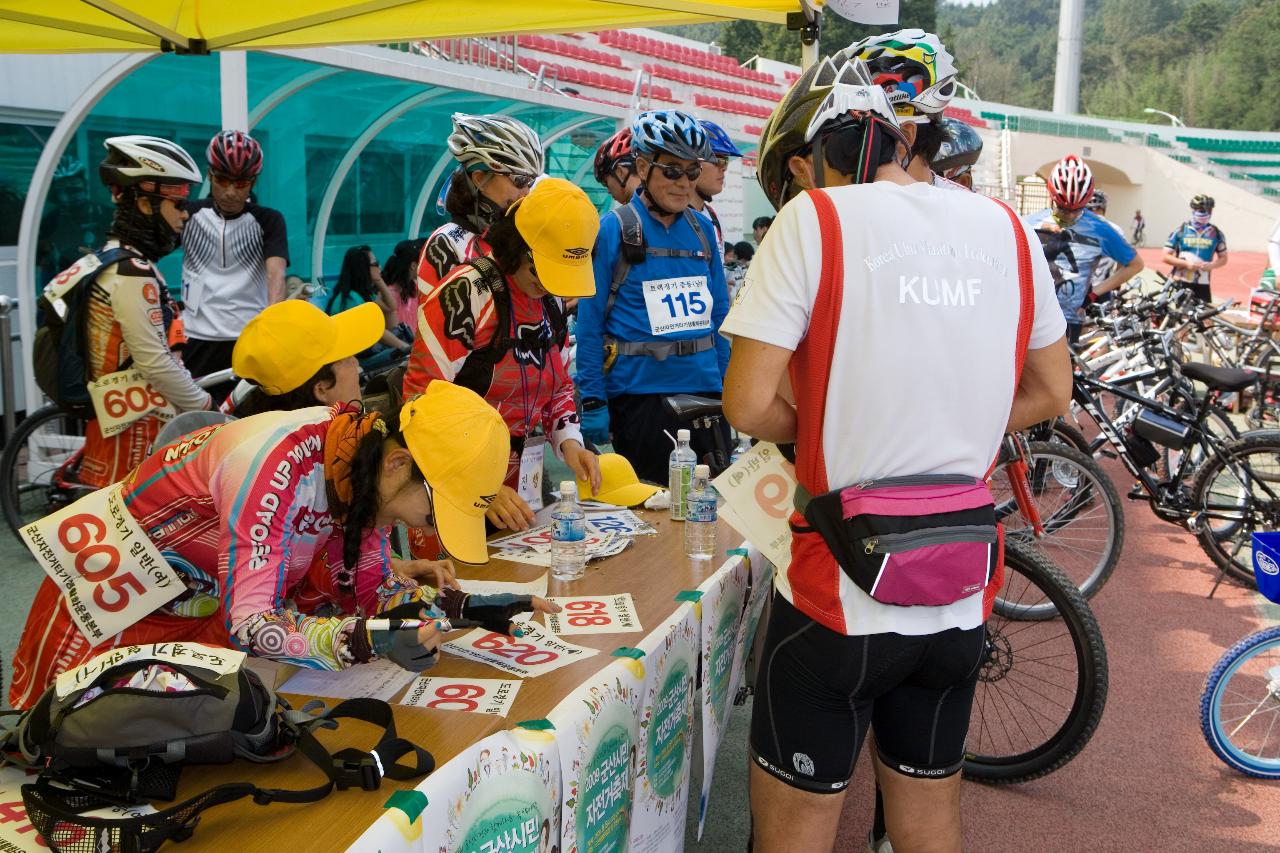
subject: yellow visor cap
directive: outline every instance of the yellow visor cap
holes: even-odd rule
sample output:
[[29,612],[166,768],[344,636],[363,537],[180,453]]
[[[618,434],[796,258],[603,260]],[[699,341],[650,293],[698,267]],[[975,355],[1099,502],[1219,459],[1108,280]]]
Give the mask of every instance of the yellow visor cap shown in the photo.
[[245,326],[233,349],[232,368],[236,375],[260,385],[268,395],[285,394],[300,387],[323,367],[357,354],[378,343],[385,329],[385,317],[377,304],[365,303],[331,317],[318,307],[304,300],[290,299],[268,306]]
[[537,181],[530,193],[520,201],[515,214],[516,228],[530,247],[539,281],[549,293],[563,298],[590,297],[596,293],[591,254],[600,223],[598,213],[582,189],[563,179],[544,177]]
[[424,474],[432,502],[437,532],[445,552],[459,561],[475,564],[488,562],[485,529],[485,514],[505,479],[510,451],[509,431],[500,414],[472,390],[440,380],[430,381],[424,392],[405,403],[401,411],[401,431],[419,469]]
[[630,462],[624,457],[616,453],[606,453],[599,456],[602,481],[599,493],[592,493],[589,481],[577,480],[580,497],[584,499],[592,499],[621,506],[637,506],[659,491],[659,487],[640,482]]

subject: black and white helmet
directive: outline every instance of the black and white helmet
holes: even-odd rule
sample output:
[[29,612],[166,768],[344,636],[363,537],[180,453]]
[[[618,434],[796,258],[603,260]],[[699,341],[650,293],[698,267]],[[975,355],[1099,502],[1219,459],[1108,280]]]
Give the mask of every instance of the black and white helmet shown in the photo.
[[99,165],[99,175],[104,184],[110,187],[128,187],[149,183],[155,185],[198,184],[203,180],[195,159],[181,146],[163,138],[141,135],[129,135],[107,138],[103,144],[109,154]]
[[454,129],[447,139],[448,148],[453,157],[468,171],[483,170],[507,174],[518,174],[536,177],[544,171],[544,157],[541,143],[536,133],[524,123],[505,115],[474,115],[455,113],[452,117]]

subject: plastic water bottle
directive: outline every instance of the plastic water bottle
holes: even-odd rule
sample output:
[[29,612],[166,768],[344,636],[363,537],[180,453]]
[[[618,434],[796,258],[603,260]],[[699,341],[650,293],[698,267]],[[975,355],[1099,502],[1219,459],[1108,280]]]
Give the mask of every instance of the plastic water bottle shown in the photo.
[[578,502],[576,481],[563,481],[560,486],[561,498],[552,515],[552,563],[551,572],[554,579],[566,581],[577,580],[584,576],[586,563],[585,514]]
[[669,486],[671,494],[670,516],[673,521],[684,521],[686,516],[686,501],[697,456],[690,446],[690,430],[681,428],[677,433],[677,446],[669,457]]
[[687,497],[687,508],[684,534],[686,555],[693,560],[710,560],[715,554],[716,546],[717,498],[715,490],[709,484],[710,471],[707,465],[699,464],[694,469],[691,489]]
[[751,438],[747,436],[742,435],[731,454],[729,460],[731,465],[737,462],[739,458],[746,453],[748,453],[752,450]]

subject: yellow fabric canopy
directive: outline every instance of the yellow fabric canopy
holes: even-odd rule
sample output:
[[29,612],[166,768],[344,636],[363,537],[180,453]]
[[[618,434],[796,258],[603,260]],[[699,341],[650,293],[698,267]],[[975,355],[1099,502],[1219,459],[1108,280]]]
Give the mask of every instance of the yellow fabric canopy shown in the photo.
[[692,23],[730,19],[746,19],[769,23],[785,23],[786,13],[800,11],[800,0],[370,0],[348,4],[335,0],[21,0],[0,0],[0,52],[34,53],[174,50],[195,53],[226,49],[275,48],[395,42],[419,39],[543,32],[566,32]]

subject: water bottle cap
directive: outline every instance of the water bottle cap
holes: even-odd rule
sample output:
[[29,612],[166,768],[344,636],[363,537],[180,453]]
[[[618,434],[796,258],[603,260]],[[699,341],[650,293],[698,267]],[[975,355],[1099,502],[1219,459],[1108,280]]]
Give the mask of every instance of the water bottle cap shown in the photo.
[[678,441],[687,442],[691,440],[691,434],[690,430],[686,429],[679,429],[677,432],[677,437]]
[[575,480],[567,480],[560,483],[560,491],[562,496],[570,494],[577,496],[577,485]]
[[701,478],[709,478],[709,466],[705,464],[697,464],[694,469],[694,476]]

